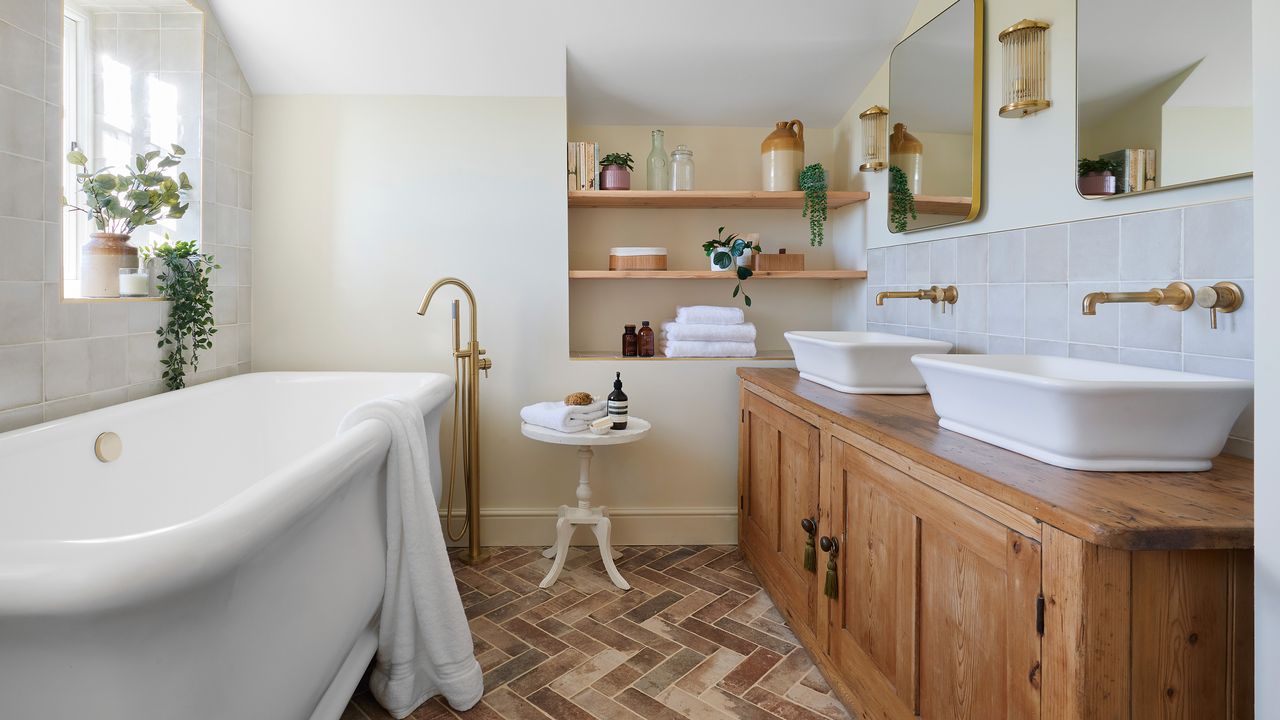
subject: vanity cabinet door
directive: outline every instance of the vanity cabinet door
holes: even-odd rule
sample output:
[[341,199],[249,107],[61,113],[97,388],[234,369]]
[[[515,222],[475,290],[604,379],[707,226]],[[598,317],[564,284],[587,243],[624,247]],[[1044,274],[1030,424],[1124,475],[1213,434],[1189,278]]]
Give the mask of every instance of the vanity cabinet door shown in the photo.
[[745,548],[760,570],[770,580],[773,600],[790,620],[812,633],[818,586],[815,573],[805,570],[803,562],[808,535],[802,524],[806,518],[818,518],[819,476],[819,432],[814,426],[753,394],[747,392],[742,417],[745,446],[740,519],[740,536]]
[[831,601],[830,654],[843,672],[863,686],[860,695],[875,697],[884,717],[959,718],[1039,718],[1040,634],[1038,611],[1041,565],[1039,544],[848,444],[832,440],[832,518],[841,539],[838,563],[841,571],[839,597]]

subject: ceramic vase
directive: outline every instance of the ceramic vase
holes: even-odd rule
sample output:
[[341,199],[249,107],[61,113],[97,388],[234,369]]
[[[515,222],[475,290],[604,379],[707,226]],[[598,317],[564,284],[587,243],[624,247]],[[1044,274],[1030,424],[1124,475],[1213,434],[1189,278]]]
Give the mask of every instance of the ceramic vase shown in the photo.
[[120,297],[119,270],[123,268],[138,268],[138,250],[128,243],[130,236],[125,234],[99,232],[89,234],[89,241],[82,246],[80,260],[80,296],[92,298]]
[[803,123],[797,119],[777,123],[774,131],[769,134],[761,144],[762,187],[766,191],[794,191],[798,189],[798,177],[804,165],[804,152]]
[[1111,173],[1090,173],[1078,178],[1078,187],[1080,194],[1088,196],[1105,195],[1113,195],[1116,191],[1116,179]]
[[630,190],[631,174],[625,167],[614,165],[605,165],[601,171],[600,190]]

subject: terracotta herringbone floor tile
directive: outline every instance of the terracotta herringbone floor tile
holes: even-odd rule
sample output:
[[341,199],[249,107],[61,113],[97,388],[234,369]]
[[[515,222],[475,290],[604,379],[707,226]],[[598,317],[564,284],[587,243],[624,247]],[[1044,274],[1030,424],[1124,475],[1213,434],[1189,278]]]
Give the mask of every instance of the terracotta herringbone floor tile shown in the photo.
[[[412,720],[714,720],[747,719],[846,720],[850,718],[734,546],[636,546],[617,548],[623,555],[615,564],[634,587],[625,593],[608,582],[595,547],[573,548],[558,583],[548,590],[536,587],[551,565],[538,548],[497,548],[486,565],[471,567],[455,562],[453,568],[485,679],[485,698],[466,713],[452,710],[442,698],[434,698],[412,714]],[[341,720],[385,720],[389,718],[362,685],[352,699]]]

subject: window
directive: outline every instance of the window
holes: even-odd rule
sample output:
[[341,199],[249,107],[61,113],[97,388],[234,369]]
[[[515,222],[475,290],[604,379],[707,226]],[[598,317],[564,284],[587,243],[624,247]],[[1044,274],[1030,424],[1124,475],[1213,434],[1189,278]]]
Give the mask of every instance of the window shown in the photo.
[[[89,81],[92,59],[89,50],[89,17],[69,4],[64,7],[63,80],[63,151],[78,150],[93,158],[89,128],[89,116],[92,106]],[[81,243],[88,233],[86,217],[82,214],[68,212],[63,219],[63,259],[64,297],[79,297],[79,257]],[[68,163],[63,162],[63,195],[69,199],[75,199],[77,190],[76,169]]]

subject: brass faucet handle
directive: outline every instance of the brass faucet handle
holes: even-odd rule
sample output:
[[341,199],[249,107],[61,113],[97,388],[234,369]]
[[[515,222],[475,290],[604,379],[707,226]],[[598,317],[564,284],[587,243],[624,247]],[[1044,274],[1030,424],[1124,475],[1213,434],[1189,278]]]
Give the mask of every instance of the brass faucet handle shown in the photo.
[[1210,310],[1211,329],[1217,329],[1217,315],[1219,311],[1226,313],[1234,312],[1243,305],[1243,291],[1236,283],[1228,282],[1219,282],[1212,286],[1205,286],[1198,289],[1195,293],[1195,301],[1197,305]]

